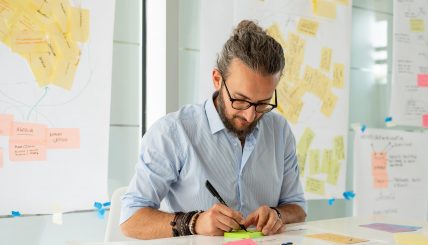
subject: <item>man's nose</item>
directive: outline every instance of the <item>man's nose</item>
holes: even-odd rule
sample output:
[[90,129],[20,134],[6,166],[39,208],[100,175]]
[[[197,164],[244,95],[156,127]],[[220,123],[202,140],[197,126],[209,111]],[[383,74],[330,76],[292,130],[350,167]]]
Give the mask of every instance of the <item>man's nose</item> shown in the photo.
[[243,111],[243,115],[246,120],[251,123],[252,122],[253,122],[256,116],[255,106],[254,108],[254,106],[250,106],[250,107]]

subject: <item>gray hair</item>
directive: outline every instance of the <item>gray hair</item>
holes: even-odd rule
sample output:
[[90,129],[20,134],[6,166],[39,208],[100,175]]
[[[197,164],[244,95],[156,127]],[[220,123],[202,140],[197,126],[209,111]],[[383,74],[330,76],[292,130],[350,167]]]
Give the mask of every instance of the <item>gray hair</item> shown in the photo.
[[253,70],[263,75],[272,75],[282,71],[285,65],[284,53],[280,44],[265,32],[262,28],[252,21],[248,20],[242,20],[234,30],[231,36],[224,45],[222,50],[217,59],[217,67],[225,80],[229,75],[229,65],[234,58],[237,58]]

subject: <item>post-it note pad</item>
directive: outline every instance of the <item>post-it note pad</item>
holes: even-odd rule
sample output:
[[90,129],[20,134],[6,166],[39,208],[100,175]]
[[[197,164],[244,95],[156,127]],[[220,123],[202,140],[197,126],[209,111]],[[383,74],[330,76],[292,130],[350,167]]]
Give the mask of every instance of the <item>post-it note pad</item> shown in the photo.
[[315,238],[332,242],[343,244],[354,244],[358,243],[367,242],[368,240],[352,237],[337,234],[329,233],[322,233],[318,234],[306,235],[306,237]]
[[240,240],[224,243],[222,244],[225,245],[258,245],[251,239],[243,239],[245,240]]
[[428,245],[428,237],[422,234],[418,233],[398,233],[394,235],[395,242],[398,244],[407,245]]
[[248,230],[247,232],[243,230],[235,230],[237,231],[226,232],[224,233],[224,237],[229,238],[252,238],[263,237],[263,233],[261,232],[256,231],[252,231]]

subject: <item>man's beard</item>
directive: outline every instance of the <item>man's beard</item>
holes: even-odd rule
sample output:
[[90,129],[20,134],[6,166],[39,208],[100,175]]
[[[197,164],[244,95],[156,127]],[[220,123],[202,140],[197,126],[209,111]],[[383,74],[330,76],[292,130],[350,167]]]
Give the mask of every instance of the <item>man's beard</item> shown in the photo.
[[[239,139],[243,139],[253,131],[261,117],[257,118],[252,122],[245,128],[243,129],[239,129],[235,127],[232,121],[236,118],[242,118],[242,117],[235,115],[230,119],[226,117],[225,108],[225,104],[221,91],[221,89],[218,94],[216,99],[217,101],[217,109],[220,117],[225,127],[231,132],[236,135]],[[252,109],[254,108],[249,108]]]

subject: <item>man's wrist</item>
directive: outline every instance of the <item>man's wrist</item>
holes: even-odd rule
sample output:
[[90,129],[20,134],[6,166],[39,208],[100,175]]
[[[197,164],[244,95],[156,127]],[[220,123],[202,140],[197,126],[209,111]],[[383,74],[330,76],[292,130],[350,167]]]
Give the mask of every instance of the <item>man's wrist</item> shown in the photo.
[[277,207],[269,207],[272,209],[276,212],[278,217],[281,221],[283,223],[285,223],[283,219],[283,217],[280,211]]

